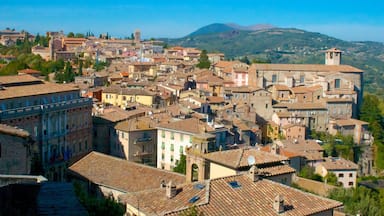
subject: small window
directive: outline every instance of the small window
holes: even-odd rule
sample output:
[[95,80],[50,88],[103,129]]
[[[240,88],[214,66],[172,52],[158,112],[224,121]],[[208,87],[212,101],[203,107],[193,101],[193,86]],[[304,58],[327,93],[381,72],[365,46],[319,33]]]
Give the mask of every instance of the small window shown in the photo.
[[171,132],[171,138],[173,141],[174,137],[174,132]]
[[170,149],[173,153],[174,150],[174,144],[171,144]]
[[349,182],[348,184],[349,186],[353,186],[354,185],[353,182]]
[[349,173],[349,177],[353,177],[353,173]]
[[163,138],[165,138],[165,131],[161,131],[162,137]]
[[179,153],[182,154],[183,154],[183,150],[184,150],[183,146],[180,146],[179,149]]
[[268,104],[265,104],[265,108],[268,109]]
[[344,175],[343,173],[339,173],[338,176],[339,177],[341,178],[345,176]]
[[171,155],[170,160],[172,163],[174,161],[174,157],[175,156]]
[[304,83],[305,79],[305,76],[304,75],[300,75],[300,83]]
[[340,79],[335,79],[334,88],[340,88]]
[[192,136],[190,136],[190,138],[189,142],[192,143]]
[[272,83],[276,83],[277,81],[277,76],[278,75],[274,74],[272,76]]
[[180,141],[183,141],[184,139],[184,135],[182,134],[180,134]]
[[166,143],[162,142],[161,149],[164,150],[165,148],[165,144]]
[[164,160],[165,156],[163,152],[161,156],[162,160]]

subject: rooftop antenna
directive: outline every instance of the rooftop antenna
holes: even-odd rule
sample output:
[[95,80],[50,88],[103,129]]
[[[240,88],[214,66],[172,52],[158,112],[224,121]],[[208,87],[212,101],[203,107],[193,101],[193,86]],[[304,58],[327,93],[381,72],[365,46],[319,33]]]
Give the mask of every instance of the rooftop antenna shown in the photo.
[[254,156],[250,155],[249,157],[248,155],[247,161],[249,166],[253,166],[255,163],[256,162]]

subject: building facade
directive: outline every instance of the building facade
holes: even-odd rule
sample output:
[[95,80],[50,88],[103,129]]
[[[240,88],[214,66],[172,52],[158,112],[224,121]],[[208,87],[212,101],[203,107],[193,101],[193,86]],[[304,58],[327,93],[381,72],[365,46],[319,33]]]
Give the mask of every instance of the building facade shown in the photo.
[[92,103],[92,99],[79,97],[79,89],[70,86],[44,82],[29,75],[20,75],[18,76],[6,76],[0,77],[1,88],[0,93],[0,123],[19,127],[29,132],[38,145],[39,156],[42,164],[45,176],[50,180],[59,181],[65,179],[65,172],[68,162],[72,159],[80,156],[88,152],[92,149],[92,119],[91,115]]

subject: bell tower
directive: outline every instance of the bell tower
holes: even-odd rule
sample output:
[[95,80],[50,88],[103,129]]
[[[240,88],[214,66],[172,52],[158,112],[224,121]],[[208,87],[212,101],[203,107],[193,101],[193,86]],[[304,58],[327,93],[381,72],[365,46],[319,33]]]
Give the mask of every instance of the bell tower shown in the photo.
[[341,63],[341,57],[342,51],[335,48],[331,48],[331,49],[325,51],[325,64],[328,65],[340,65]]

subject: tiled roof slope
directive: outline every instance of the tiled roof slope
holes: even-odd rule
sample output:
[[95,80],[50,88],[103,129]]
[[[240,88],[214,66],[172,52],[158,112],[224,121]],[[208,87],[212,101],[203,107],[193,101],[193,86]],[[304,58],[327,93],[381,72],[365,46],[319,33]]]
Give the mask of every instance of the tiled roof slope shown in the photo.
[[255,165],[259,165],[263,164],[279,162],[286,160],[288,158],[283,156],[274,154],[267,152],[262,151],[252,148],[242,148],[238,149],[214,152],[203,155],[208,160],[230,167],[236,169],[244,167],[249,167],[248,162],[248,157],[252,155],[255,159]]
[[104,185],[127,192],[135,192],[148,189],[159,188],[163,180],[166,182],[172,181],[176,184],[181,184],[185,182],[185,176],[180,174],[147,166],[96,152],[92,152],[68,168],[70,172],[83,177],[96,184]]
[[[140,197],[140,204],[139,209],[147,215],[178,215],[192,205],[196,206],[198,210],[206,215],[228,215],[232,216],[237,215],[279,215],[273,207],[273,203],[276,196],[281,195],[284,199],[285,210],[283,214],[287,216],[307,215],[311,215],[341,206],[340,202],[321,197],[308,193],[268,180],[264,179],[254,182],[246,175],[238,175],[205,181],[198,183],[205,187],[201,189],[194,187],[196,183],[179,186],[177,195],[170,199],[166,197],[165,189],[158,189],[136,193],[135,195],[131,194],[120,195],[120,200],[137,208],[137,197]],[[235,180],[241,187],[233,188],[228,183]],[[194,197],[199,197],[195,203],[190,203],[189,200]]]

